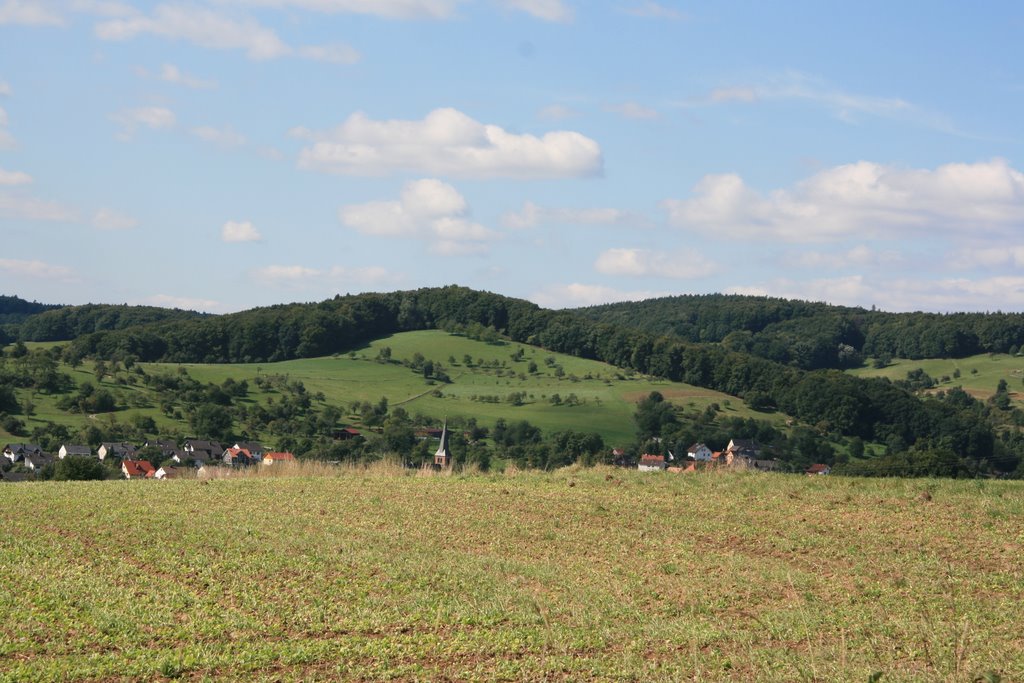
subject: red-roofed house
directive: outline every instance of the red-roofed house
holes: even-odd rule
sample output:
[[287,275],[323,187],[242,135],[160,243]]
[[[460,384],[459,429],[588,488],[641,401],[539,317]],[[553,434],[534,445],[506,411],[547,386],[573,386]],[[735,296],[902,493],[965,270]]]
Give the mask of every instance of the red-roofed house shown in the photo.
[[813,464],[806,470],[806,474],[811,476],[818,475],[826,475],[830,474],[831,470],[829,466],[825,464]]
[[254,464],[257,461],[248,449],[232,447],[225,450],[223,454],[223,460],[226,465],[237,466],[246,466]]
[[666,469],[666,464],[664,456],[659,455],[643,454],[638,465],[638,471],[662,471]]
[[263,455],[262,463],[265,465],[271,465],[277,463],[292,463],[296,462],[296,457],[291,452],[268,452]]
[[126,459],[122,461],[122,471],[126,479],[139,479],[151,477],[155,474],[156,469],[149,461],[143,460],[132,460]]

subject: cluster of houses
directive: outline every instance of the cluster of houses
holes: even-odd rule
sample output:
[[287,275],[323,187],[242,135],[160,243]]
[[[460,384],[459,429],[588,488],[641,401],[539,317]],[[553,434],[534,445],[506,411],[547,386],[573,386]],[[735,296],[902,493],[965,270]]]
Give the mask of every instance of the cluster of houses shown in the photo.
[[[3,480],[16,481],[32,478],[45,467],[69,457],[96,458],[101,461],[112,459],[120,462],[120,469],[125,479],[172,479],[180,476],[190,467],[202,472],[208,465],[215,463],[233,467],[259,465],[268,466],[281,463],[296,462],[293,453],[268,451],[261,444],[252,441],[235,443],[227,447],[216,441],[188,439],[179,447],[174,441],[155,439],[144,443],[141,447],[122,442],[103,442],[95,452],[87,445],[63,444],[56,454],[46,453],[39,445],[26,443],[9,443],[4,446],[1,455],[13,465],[22,465],[21,471],[2,473]],[[150,460],[140,458],[139,453],[144,450],[153,453],[154,449],[160,452],[159,466],[154,466]]]
[[[667,456],[662,455],[642,454],[637,467],[639,471],[665,471],[677,473],[694,472],[700,468],[723,467],[764,471],[777,471],[780,467],[780,462],[776,459],[766,459],[762,457],[763,448],[756,440],[732,439],[724,451],[712,451],[705,443],[696,443],[688,448],[684,462],[675,465],[675,455],[670,450]],[[830,466],[823,464],[813,464],[805,472],[809,475],[828,475],[831,471]]]

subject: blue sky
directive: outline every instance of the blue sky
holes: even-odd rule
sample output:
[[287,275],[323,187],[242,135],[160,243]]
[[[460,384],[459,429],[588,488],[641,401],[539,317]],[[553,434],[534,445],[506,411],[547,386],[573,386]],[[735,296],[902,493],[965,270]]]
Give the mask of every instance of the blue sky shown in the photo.
[[337,294],[459,284],[562,307],[683,293],[736,292],[807,299],[893,310],[1024,310],[1024,40],[1024,6],[1011,2],[709,3],[631,0],[199,0],[150,3],[109,0],[0,0],[0,292],[48,302],[153,304],[225,312],[284,302],[320,300]]

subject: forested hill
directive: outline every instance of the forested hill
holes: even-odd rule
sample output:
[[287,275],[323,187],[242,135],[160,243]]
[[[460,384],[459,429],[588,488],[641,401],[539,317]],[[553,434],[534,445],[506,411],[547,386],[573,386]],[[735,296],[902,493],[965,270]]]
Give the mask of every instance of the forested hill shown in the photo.
[[164,321],[177,321],[207,317],[207,315],[191,311],[148,306],[108,305],[87,304],[78,306],[46,306],[11,323],[6,329],[9,337],[23,341],[70,341],[87,334],[105,330],[116,330],[147,325]]
[[19,323],[32,316],[46,311],[60,308],[60,306],[27,301],[16,296],[0,295],[0,325],[15,323]]
[[399,332],[435,328],[475,335],[499,332],[517,341],[739,396],[761,410],[779,409],[824,434],[835,433],[890,445],[891,452],[913,458],[908,471],[948,474],[1014,470],[1024,449],[1017,435],[999,427],[1013,416],[999,414],[961,390],[952,390],[936,398],[918,398],[912,392],[885,379],[863,379],[832,370],[807,371],[714,344],[696,344],[619,325],[593,321],[575,312],[543,310],[529,302],[454,286],[412,291],[340,297],[314,304],[281,305],[221,316],[169,321],[125,329],[96,332],[76,339],[64,352],[67,359],[90,357],[118,360],[219,363],[276,361],[346,352],[366,342]]
[[693,343],[722,343],[726,348],[806,369],[849,367],[859,365],[865,357],[903,357],[913,359],[963,357],[985,352],[1015,352],[1024,345],[1024,313],[895,313],[776,298],[712,294],[679,296],[582,308],[574,311],[590,320],[624,326],[652,333],[673,335]]

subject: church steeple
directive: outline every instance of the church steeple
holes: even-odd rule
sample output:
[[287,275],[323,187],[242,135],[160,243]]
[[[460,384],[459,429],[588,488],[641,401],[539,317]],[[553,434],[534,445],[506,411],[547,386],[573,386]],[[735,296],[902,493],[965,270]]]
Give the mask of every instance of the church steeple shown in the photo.
[[442,468],[449,468],[452,464],[452,456],[449,447],[449,438],[447,430],[447,421],[445,419],[440,440],[440,444],[435,454],[434,464]]

